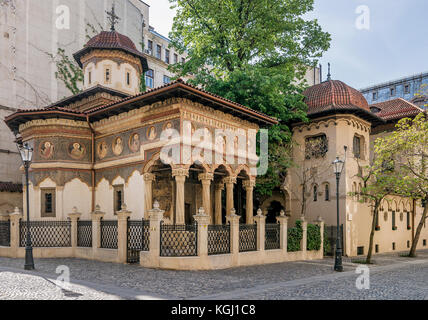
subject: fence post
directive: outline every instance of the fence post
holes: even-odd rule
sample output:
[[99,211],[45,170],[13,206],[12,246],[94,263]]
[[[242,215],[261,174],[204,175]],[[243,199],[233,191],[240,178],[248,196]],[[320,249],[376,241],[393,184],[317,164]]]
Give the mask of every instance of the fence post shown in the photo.
[[131,216],[132,212],[127,210],[126,204],[122,204],[122,210],[117,212],[117,257],[119,263],[125,263],[129,260],[127,258],[128,252],[128,220]]
[[261,209],[260,208],[257,212],[257,216],[253,218],[256,223],[257,227],[257,251],[264,251],[265,249],[265,230],[266,220],[266,216],[264,216]]
[[13,258],[17,258],[18,256],[18,252],[20,245],[20,220],[21,220],[23,216],[22,214],[17,207],[16,207],[14,211],[10,216],[10,239],[11,257]]
[[317,220],[316,219],[315,224],[319,226],[320,227],[321,239],[321,244],[320,251],[322,255],[323,258],[324,254],[324,235],[325,223],[321,216],[319,216]]
[[101,211],[101,209],[99,205],[95,206],[95,211],[91,213],[92,219],[92,245],[93,251],[101,247],[101,226],[100,224],[101,220],[105,215],[105,213]]
[[145,257],[140,259],[142,265],[147,262],[149,266],[157,267],[159,266],[160,252],[161,221],[163,220],[165,211],[160,209],[159,202],[156,200],[153,205],[153,209],[149,210],[150,230],[149,254],[142,252],[139,254],[146,254]]
[[282,210],[279,217],[276,218],[280,225],[280,250],[281,248],[283,252],[285,255],[288,251],[288,216],[286,216],[284,211]]
[[301,246],[301,250],[304,254],[306,258],[307,246],[307,221],[306,221],[304,216],[303,215],[300,219],[302,224],[303,236],[302,235]]
[[205,210],[204,208],[200,208],[198,214],[194,216],[195,221],[197,222],[197,229],[198,227],[197,234],[197,248],[198,256],[200,257],[204,256],[208,256],[208,225],[210,220],[210,216],[206,214]]
[[77,246],[78,238],[77,240],[78,234],[78,226],[77,226],[79,218],[81,217],[81,213],[78,213],[78,211],[76,207],[74,207],[73,210],[73,212],[69,214],[68,215],[71,221],[71,243],[73,250],[73,254],[75,254],[75,250],[77,247]]
[[238,264],[239,246],[239,221],[241,217],[237,215],[236,214],[236,210],[232,209],[229,216],[226,217],[227,222],[230,223],[230,234],[231,248],[230,246],[232,257],[232,262],[233,266]]

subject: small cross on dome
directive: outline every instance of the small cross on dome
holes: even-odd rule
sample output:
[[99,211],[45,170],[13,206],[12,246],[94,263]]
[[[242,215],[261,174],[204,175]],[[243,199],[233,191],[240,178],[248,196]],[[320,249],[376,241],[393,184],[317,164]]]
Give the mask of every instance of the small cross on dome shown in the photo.
[[106,12],[108,16],[107,20],[108,19],[111,25],[110,31],[115,31],[115,25],[119,22],[117,21],[121,19],[116,15],[115,10],[115,3],[112,4],[112,5],[112,9],[109,13],[109,11],[106,11]]

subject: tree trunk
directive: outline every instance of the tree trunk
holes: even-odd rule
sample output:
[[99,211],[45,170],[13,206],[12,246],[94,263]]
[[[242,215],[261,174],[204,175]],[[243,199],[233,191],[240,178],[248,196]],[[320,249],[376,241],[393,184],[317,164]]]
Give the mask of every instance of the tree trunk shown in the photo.
[[378,214],[379,206],[378,202],[376,202],[375,205],[372,223],[372,226],[370,236],[369,247],[367,256],[366,260],[366,264],[371,264],[372,252],[373,254],[374,236],[376,227],[376,223]]
[[426,203],[423,214],[416,231],[414,239],[412,245],[409,255],[411,257],[416,257],[416,250],[419,240],[421,232],[428,214],[428,198],[426,198]]

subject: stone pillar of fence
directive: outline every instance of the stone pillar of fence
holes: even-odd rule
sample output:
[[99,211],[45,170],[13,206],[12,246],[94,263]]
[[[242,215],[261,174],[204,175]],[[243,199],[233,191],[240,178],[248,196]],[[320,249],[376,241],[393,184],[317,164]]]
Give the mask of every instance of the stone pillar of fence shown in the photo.
[[68,214],[69,217],[71,222],[71,245],[73,249],[73,250],[77,247],[78,239],[78,227],[77,225],[79,220],[81,216],[81,212],[80,214],[75,206],[72,213]]
[[93,250],[97,249],[101,247],[101,219],[105,216],[105,212],[102,212],[100,207],[98,204],[95,208],[95,211],[91,213],[92,219],[92,246]]
[[315,224],[319,226],[320,227],[321,239],[321,244],[320,251],[324,256],[324,235],[325,223],[321,216],[319,216],[317,220],[316,219]]
[[257,225],[257,251],[264,251],[265,249],[265,229],[266,221],[266,217],[267,216],[263,215],[261,208],[257,212],[257,216],[253,218]]
[[290,219],[286,216],[284,211],[281,211],[280,216],[276,218],[280,225],[280,249],[284,252],[282,253],[287,253],[288,241],[288,219]]
[[200,208],[198,214],[194,216],[195,221],[197,222],[197,238],[198,236],[197,243],[197,250],[198,256],[202,257],[203,256],[208,256],[208,225],[210,221],[210,216],[206,214],[205,210],[204,208]]
[[231,240],[230,247],[231,254],[233,255],[232,262],[235,266],[236,265],[238,261],[239,247],[239,222],[241,217],[237,215],[236,214],[236,210],[232,209],[229,216],[226,217],[227,222],[230,224],[230,236]]
[[127,235],[128,227],[127,229],[128,220],[130,217],[132,212],[127,210],[127,208],[126,204],[122,204],[122,210],[118,212],[117,211],[118,227],[118,262],[121,263],[126,263],[127,261],[127,241],[128,243]]
[[301,246],[301,250],[305,255],[307,251],[307,226],[308,224],[304,216],[303,215],[300,219],[302,224],[303,236],[302,235]]
[[15,208],[14,212],[10,215],[10,239],[11,257],[13,258],[17,258],[18,256],[18,250],[20,246],[20,221],[23,217],[23,216],[19,209]]
[[141,261],[147,263],[151,266],[159,266],[160,250],[160,243],[161,221],[163,220],[165,211],[160,209],[159,201],[155,201],[153,205],[153,209],[149,211],[150,229],[149,252]]

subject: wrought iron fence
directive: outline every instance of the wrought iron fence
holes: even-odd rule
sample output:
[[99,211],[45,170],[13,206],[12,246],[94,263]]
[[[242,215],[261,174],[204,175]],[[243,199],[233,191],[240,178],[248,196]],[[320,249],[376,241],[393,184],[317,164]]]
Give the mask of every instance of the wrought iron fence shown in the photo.
[[80,247],[84,247],[88,248],[92,247],[92,221],[80,221],[80,219],[77,223],[77,246]]
[[230,252],[230,241],[231,243],[230,234],[230,225],[229,224],[225,225],[208,225],[208,255],[229,254]]
[[[324,245],[325,245],[324,250],[325,248],[325,255],[330,256],[334,256],[335,252],[337,235],[337,226],[325,226],[325,237],[326,237]],[[340,227],[342,249],[344,248],[343,227],[343,223]],[[345,254],[345,250],[342,250],[343,255]]]
[[256,251],[257,249],[257,226],[256,224],[248,225],[243,225],[242,223],[239,227],[239,251],[242,252]]
[[162,222],[160,233],[160,256],[165,257],[197,256],[197,233],[198,227],[196,223],[192,225],[164,225]]
[[280,249],[280,225],[278,224],[266,224],[265,227],[265,250],[271,250]]
[[0,221],[0,246],[9,247],[10,245],[10,221]]
[[[32,245],[34,247],[71,247],[71,221],[30,221],[30,226]],[[27,229],[27,222],[20,219],[20,247],[25,247],[26,243]]]
[[101,225],[101,248],[108,249],[117,249],[118,247],[118,224],[117,220],[101,220],[100,227]]
[[127,263],[138,263],[140,260],[140,251],[149,251],[150,230],[149,229],[150,223],[148,220],[144,220],[134,221],[128,220],[127,225]]

